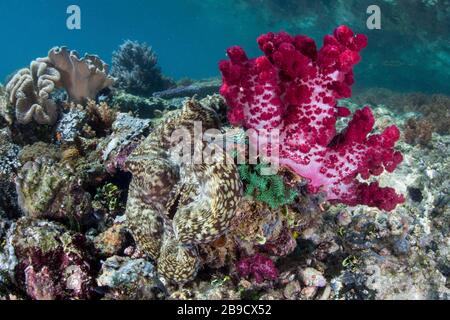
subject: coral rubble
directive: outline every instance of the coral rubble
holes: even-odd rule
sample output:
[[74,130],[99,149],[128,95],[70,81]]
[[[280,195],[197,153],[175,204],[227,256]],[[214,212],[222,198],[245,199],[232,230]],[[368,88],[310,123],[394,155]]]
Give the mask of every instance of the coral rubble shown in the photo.
[[427,146],[431,142],[432,138],[433,127],[431,123],[425,119],[419,120],[413,119],[415,118],[411,118],[406,121],[404,135],[406,142],[413,145],[418,144],[422,146]]
[[86,223],[91,212],[91,199],[89,194],[85,192],[80,184],[80,180],[74,172],[57,163],[45,158],[39,158],[33,162],[26,163],[21,169],[16,180],[16,188],[18,196],[18,202],[24,214],[30,217],[39,219],[44,218],[64,222],[70,225],[78,226]]
[[91,271],[89,249],[82,235],[69,232],[62,226],[55,223],[25,218],[19,220],[15,226],[11,240],[14,254],[17,259],[15,280],[25,286],[27,294],[32,298],[38,300],[69,299],[87,299],[92,295],[93,281]]

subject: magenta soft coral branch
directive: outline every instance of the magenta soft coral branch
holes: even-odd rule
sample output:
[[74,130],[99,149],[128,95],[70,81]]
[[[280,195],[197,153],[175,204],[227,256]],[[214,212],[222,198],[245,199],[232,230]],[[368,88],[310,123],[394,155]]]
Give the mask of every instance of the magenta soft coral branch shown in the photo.
[[325,36],[323,47],[318,51],[314,40],[305,36],[292,36],[284,32],[264,34],[258,38],[258,45],[265,55],[254,59],[249,59],[241,47],[232,47],[227,50],[230,60],[219,62],[223,78],[221,93],[225,98],[230,108],[228,115],[230,123],[261,132],[269,132],[275,129],[280,131],[279,163],[289,167],[301,176],[309,180],[309,192],[316,193],[322,190],[327,193],[327,200],[352,205],[362,204],[390,211],[405,200],[403,196],[397,194],[393,188],[379,186],[377,182],[368,183],[359,181],[358,177],[366,180],[371,176],[378,176],[385,170],[392,173],[403,159],[401,153],[393,149],[401,134],[396,126],[389,127],[380,134],[370,134],[374,125],[374,118],[371,109],[367,107],[356,111],[346,129],[340,133],[336,132],[336,118],[350,116],[351,112],[346,108],[337,106],[337,99],[351,97],[351,87],[354,83],[353,68],[361,60],[360,51],[368,45],[366,35],[355,35],[351,29],[346,26],[339,26],[333,34]]

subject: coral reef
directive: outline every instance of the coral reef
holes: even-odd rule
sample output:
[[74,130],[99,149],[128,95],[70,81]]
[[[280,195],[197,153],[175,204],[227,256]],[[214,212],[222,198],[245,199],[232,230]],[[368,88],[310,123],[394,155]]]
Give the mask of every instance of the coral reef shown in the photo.
[[89,249],[82,235],[69,232],[61,225],[49,222],[24,218],[18,221],[13,229],[11,240],[14,254],[17,259],[15,270],[16,281],[24,286],[29,297],[38,300],[71,299],[86,299],[90,297],[93,284],[90,264]]
[[119,50],[113,53],[112,62],[112,75],[117,78],[116,87],[134,95],[146,96],[149,97],[155,92],[164,90],[174,86],[175,84],[172,80],[163,76],[160,69],[157,64],[157,57],[152,48],[146,44],[128,40],[120,46]]
[[[194,121],[202,121],[202,130],[217,128],[218,121],[214,111],[203,106],[194,99],[186,102],[182,110],[176,111],[165,119],[141,144],[126,161],[126,168],[133,174],[127,206],[127,221],[130,230],[139,248],[157,262],[158,272],[169,279],[181,283],[192,279],[198,271],[199,261],[196,244],[213,242],[228,230],[241,196],[241,186],[236,167],[232,161],[226,161],[225,153],[217,153],[212,161],[199,165],[193,161],[178,157],[178,163],[172,160],[178,151],[174,147],[180,144],[180,135],[175,142],[172,135],[178,128],[186,128],[179,133],[182,138],[194,132]],[[189,155],[191,155],[191,139],[183,140],[181,144],[188,148]],[[194,149],[202,148],[203,143],[194,142]]]
[[[115,55],[119,81],[116,90],[105,90],[114,82],[105,63],[93,55],[82,58],[64,48],[51,49],[48,58],[38,59],[11,78],[7,88],[0,87],[0,294],[0,299],[74,299],[154,300],[165,299],[280,299],[303,300],[348,299],[450,299],[450,222],[449,96],[417,93],[400,94],[384,89],[369,89],[352,97],[353,71],[368,40],[354,32],[343,25],[325,38],[323,48],[318,49],[311,38],[271,32],[257,39],[264,56],[249,60],[240,46],[228,49],[229,61],[220,62],[223,80],[219,95],[220,80],[212,79],[199,81],[184,79],[175,85],[163,77],[150,47],[127,41]],[[262,138],[262,149],[269,151],[275,142],[264,139],[266,133],[280,132],[280,167],[270,175],[263,175],[276,154],[259,155],[257,164],[240,164],[239,156],[249,157],[252,143]],[[266,1],[259,6],[277,11],[296,5],[292,2]],[[421,1],[424,5],[412,4],[413,10],[443,8],[444,1]],[[348,5],[339,0],[328,7],[339,8],[345,19],[354,13],[343,14]],[[370,52],[363,70],[377,69]],[[307,8],[324,8],[325,1],[308,2]],[[395,2],[401,9],[404,4],[391,0],[385,2],[388,9]],[[425,26],[421,38],[434,27]],[[386,26],[395,27],[387,16]],[[314,24],[313,18],[301,25]]]
[[0,212],[2,212],[8,217],[18,217],[18,213],[17,196],[14,185],[14,176],[21,165],[19,158],[20,149],[19,146],[13,143],[11,137],[11,132],[7,129],[0,129]]
[[18,202],[20,207],[26,216],[37,219],[48,219],[63,222],[78,230],[89,221],[89,217],[92,211],[91,204],[91,198],[89,194],[85,192],[80,184],[80,179],[75,172],[63,165],[55,162],[47,158],[39,158],[33,162],[26,163],[21,169],[16,180],[16,188],[18,196]]
[[261,134],[279,129],[281,134],[279,163],[289,167],[299,175],[309,179],[309,190],[314,193],[322,190],[327,193],[327,199],[351,205],[364,204],[381,208],[385,210],[393,210],[397,204],[401,203],[405,200],[390,187],[381,188],[377,182],[361,183],[355,178],[359,175],[366,180],[372,175],[378,176],[385,170],[392,172],[402,160],[402,154],[393,148],[400,135],[398,128],[394,126],[386,128],[383,133],[368,135],[373,130],[374,118],[371,110],[367,107],[357,111],[345,130],[337,135],[335,126],[337,118],[349,116],[350,112],[347,108],[337,106],[336,99],[350,97],[353,81],[353,66],[360,61],[359,53],[367,44],[367,38],[363,35],[355,35],[346,25],[335,29],[334,35],[325,36],[323,48],[318,51],[313,40],[305,36],[293,37],[285,33],[269,33],[258,38],[258,43],[265,56],[249,60],[241,47],[233,47],[228,50],[230,61],[221,61],[220,66],[224,82],[221,92],[230,106],[229,119],[232,124],[256,130]]

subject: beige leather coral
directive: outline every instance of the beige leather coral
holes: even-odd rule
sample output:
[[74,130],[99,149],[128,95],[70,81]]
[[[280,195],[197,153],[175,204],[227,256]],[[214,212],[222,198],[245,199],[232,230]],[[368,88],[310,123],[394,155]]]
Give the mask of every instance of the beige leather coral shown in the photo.
[[58,84],[59,87],[64,87],[68,93],[70,100],[77,103],[82,103],[89,99],[95,99],[96,95],[102,90],[114,84],[114,79],[108,75],[109,70],[109,66],[105,63],[96,55],[86,55],[81,59],[76,51],[70,51],[65,47],[55,47],[49,51],[48,57],[37,59],[37,61],[46,63],[51,65],[59,71],[61,75],[60,81]]
[[62,88],[66,89],[70,101],[77,103],[83,103],[90,99],[94,99],[101,90],[114,84],[114,79],[108,75],[109,66],[102,61],[98,56],[92,55],[85,55],[81,60],[75,51],[70,51],[64,47],[55,47],[49,51],[48,56],[44,58],[39,58],[31,63],[30,68],[26,68],[19,70],[8,84],[6,90],[11,105],[15,107],[15,113],[18,123],[23,124],[29,124],[33,119],[39,124],[53,125],[56,121],[58,116],[57,106],[55,101],[51,99],[51,94],[55,88]]
[[57,107],[55,102],[51,99],[50,95],[55,88],[55,84],[59,81],[60,77],[59,71],[43,62],[33,61],[30,66],[30,69],[26,68],[19,70],[7,85],[6,90],[9,97],[9,102],[15,106],[15,112],[17,121],[22,124],[29,124],[33,119],[39,124],[45,124],[50,125],[55,123],[57,119]]

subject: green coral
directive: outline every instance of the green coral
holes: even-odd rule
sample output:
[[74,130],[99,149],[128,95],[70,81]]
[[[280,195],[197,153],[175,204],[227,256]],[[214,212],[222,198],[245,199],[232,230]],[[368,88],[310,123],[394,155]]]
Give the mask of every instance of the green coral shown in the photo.
[[293,203],[298,194],[295,190],[291,189],[286,186],[282,177],[278,175],[262,175],[261,173],[263,169],[270,168],[267,164],[262,163],[255,165],[249,165],[247,164],[239,165],[239,172],[241,179],[246,185],[245,194],[247,196],[252,197],[261,202],[268,204],[273,210],[286,205]]
[[62,164],[57,163],[53,160],[45,158],[39,158],[33,162],[27,162],[21,169],[16,180],[16,188],[18,196],[18,203],[21,209],[26,216],[37,219],[47,219],[61,222],[78,231],[82,225],[89,222],[91,209],[91,197],[82,187],[79,178],[75,172]]
[[31,145],[27,145],[23,147],[19,154],[19,160],[24,164],[30,161],[34,161],[41,157],[45,154],[46,158],[48,158],[57,162],[61,160],[61,152],[59,148],[54,144],[50,144],[40,141]]
[[111,183],[108,183],[101,187],[97,189],[97,192],[94,198],[93,205],[96,210],[106,209],[111,213],[117,212],[119,210],[123,209],[123,206],[120,200],[122,196],[122,190],[117,186]]

